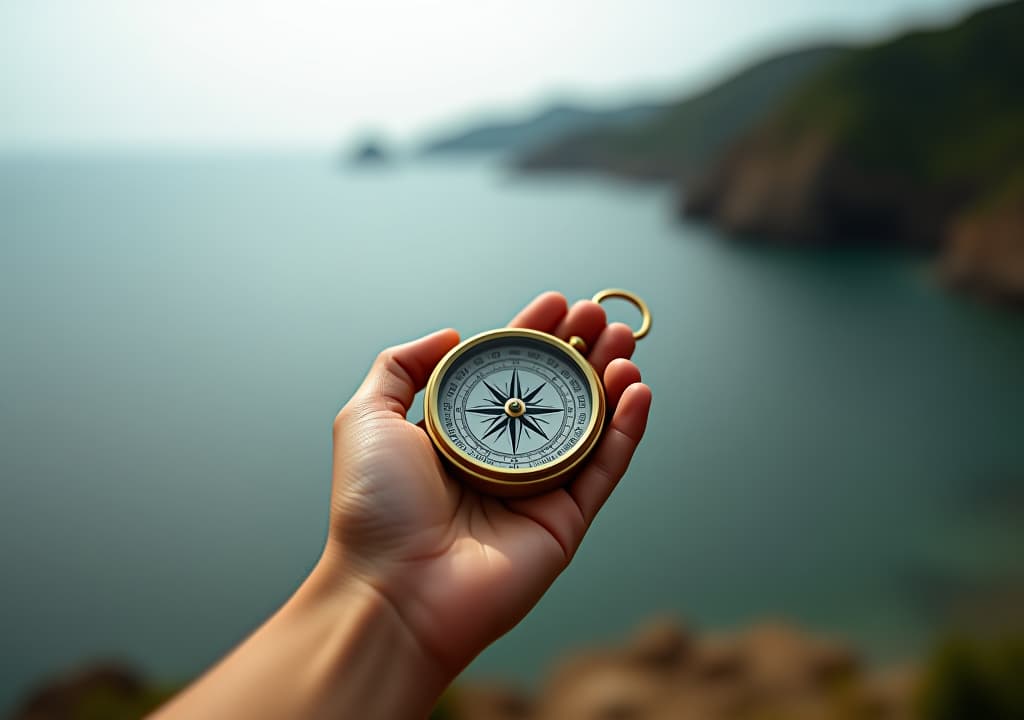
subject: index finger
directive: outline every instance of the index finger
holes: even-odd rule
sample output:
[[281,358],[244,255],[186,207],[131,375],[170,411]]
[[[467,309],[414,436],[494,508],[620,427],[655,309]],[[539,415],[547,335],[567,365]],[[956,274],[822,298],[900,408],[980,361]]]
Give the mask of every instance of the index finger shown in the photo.
[[568,311],[568,304],[566,298],[560,292],[548,291],[538,296],[532,301],[509,323],[509,327],[518,328],[527,328],[549,333],[553,333]]

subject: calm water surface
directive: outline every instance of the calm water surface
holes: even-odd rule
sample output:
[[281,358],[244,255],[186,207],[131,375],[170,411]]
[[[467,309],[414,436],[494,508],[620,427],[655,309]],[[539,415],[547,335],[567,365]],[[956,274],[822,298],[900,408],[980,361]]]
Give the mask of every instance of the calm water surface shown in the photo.
[[316,557],[326,529],[331,421],[380,348],[450,324],[466,335],[502,324],[536,293],[554,287],[577,299],[609,285],[632,288],[650,301],[656,322],[635,356],[656,395],[649,432],[628,476],[592,530],[575,562],[525,622],[481,657],[470,672],[532,678],[563,648],[619,635],[653,612],[672,611],[705,628],[727,627],[772,615],[852,638],[876,658],[917,653],[940,631],[948,602],[1024,574],[1014,553],[1023,539],[1001,498],[1024,482],[1024,322],[1020,316],[975,305],[937,289],[923,260],[875,253],[827,254],[737,247],[704,227],[676,224],[667,191],[595,180],[513,178],[491,164],[419,165],[360,172],[340,170],[318,157],[294,157],[6,158],[0,165],[0,709],[37,677],[88,658],[121,656],[162,678],[190,677],[223,653],[289,595]]

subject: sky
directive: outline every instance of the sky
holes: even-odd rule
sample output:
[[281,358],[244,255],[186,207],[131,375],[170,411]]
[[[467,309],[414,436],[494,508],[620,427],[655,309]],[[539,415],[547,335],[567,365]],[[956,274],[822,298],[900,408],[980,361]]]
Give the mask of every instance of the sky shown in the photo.
[[377,133],[401,145],[476,118],[527,113],[557,99],[573,99],[599,105],[626,100],[679,96],[768,53],[825,39],[875,40],[904,28],[945,22],[980,4],[977,0],[551,0],[412,0],[259,2],[255,0],[0,0],[0,149],[150,148],[208,147],[294,149],[335,147],[367,133]]

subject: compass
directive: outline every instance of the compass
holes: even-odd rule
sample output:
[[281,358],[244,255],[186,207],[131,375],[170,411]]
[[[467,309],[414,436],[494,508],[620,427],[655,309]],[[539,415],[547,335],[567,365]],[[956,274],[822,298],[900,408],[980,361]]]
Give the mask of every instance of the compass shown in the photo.
[[[444,356],[429,378],[424,395],[425,429],[444,461],[467,483],[486,493],[504,497],[519,497],[545,492],[563,484],[592,451],[602,434],[606,413],[606,398],[601,378],[586,359],[586,343],[575,335],[567,341],[537,330],[505,328],[488,331],[465,340]],[[638,341],[650,330],[651,315],[645,302],[633,293],[617,288],[598,292],[592,300],[599,303],[610,297],[630,301],[642,313],[642,324],[633,334]]]

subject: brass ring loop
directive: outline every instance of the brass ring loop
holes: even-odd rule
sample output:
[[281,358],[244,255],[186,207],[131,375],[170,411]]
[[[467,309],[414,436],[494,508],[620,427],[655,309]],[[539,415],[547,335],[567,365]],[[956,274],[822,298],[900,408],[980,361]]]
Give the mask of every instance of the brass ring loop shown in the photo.
[[633,305],[640,311],[642,318],[641,326],[632,332],[635,340],[639,340],[646,336],[650,330],[652,322],[652,315],[646,303],[637,295],[629,291],[622,289],[612,289],[601,290],[592,297],[593,302],[600,303],[605,299],[614,298],[622,299],[627,301]]

